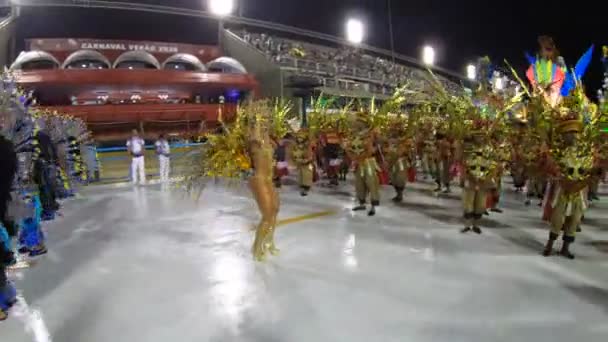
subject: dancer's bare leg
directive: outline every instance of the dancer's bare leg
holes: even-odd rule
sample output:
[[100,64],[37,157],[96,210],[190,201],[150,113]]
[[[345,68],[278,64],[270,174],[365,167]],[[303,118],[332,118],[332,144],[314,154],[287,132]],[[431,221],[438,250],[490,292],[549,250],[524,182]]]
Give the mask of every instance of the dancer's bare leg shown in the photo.
[[262,217],[256,229],[256,236],[252,248],[252,252],[255,260],[260,261],[264,261],[267,253],[267,242],[269,237],[274,229],[276,218],[274,204],[274,189],[272,181],[259,177],[253,176],[249,181],[250,187],[258,206],[258,208]]
[[277,223],[277,219],[280,207],[280,200],[278,194],[275,189],[271,189],[273,190],[273,215],[271,225],[271,229],[268,235],[268,238],[266,246],[268,251],[273,255],[277,255],[280,251],[275,245],[274,236],[276,229]]

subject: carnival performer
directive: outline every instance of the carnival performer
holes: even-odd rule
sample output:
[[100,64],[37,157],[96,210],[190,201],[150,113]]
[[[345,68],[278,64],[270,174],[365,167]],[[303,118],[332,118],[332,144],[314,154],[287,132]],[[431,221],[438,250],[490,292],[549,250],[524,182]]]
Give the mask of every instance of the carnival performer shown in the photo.
[[359,204],[353,208],[353,211],[359,211],[366,210],[367,198],[369,194],[371,207],[367,214],[373,217],[376,213],[376,208],[380,203],[380,187],[378,173],[380,170],[375,157],[376,149],[376,134],[373,130],[367,113],[360,112],[356,114],[354,121],[351,125],[351,131],[348,137],[344,139],[343,146],[349,158],[355,165],[355,181],[356,197]]
[[554,243],[563,231],[563,243],[560,255],[570,259],[575,259],[570,250],[570,246],[575,240],[576,232],[587,205],[584,196],[593,165],[593,158],[590,145],[578,140],[579,134],[582,130],[583,126],[580,116],[577,112],[577,108],[565,106],[561,110],[560,115],[565,115],[558,119],[557,133],[561,135],[561,139],[552,150],[552,158],[554,166],[556,189],[551,200],[552,213],[551,218],[551,230],[548,241],[543,252],[543,256],[550,256],[553,252]]
[[451,192],[450,183],[451,181],[450,168],[452,164],[452,146],[444,129],[440,129],[435,135],[435,139],[436,148],[435,146],[436,155],[434,159],[436,167],[435,176],[435,180],[437,184],[435,191],[446,194]]
[[[339,186],[339,180],[346,180],[346,175],[350,167],[350,163],[342,146],[342,138],[346,130],[346,121],[347,114],[350,110],[350,105],[345,106],[342,110],[337,113],[328,113],[327,109],[333,103],[334,99],[325,97],[321,94],[317,99],[313,99],[311,106],[311,110],[308,115],[307,126],[309,136],[314,138],[314,142],[310,143],[315,146],[315,158],[319,167],[327,176],[329,180],[329,186]],[[312,176],[317,176],[315,172]]]
[[158,139],[155,143],[156,153],[158,157],[159,161],[160,177],[160,182],[163,184],[169,182],[170,166],[170,146],[168,142],[163,134],[161,134]]
[[126,145],[128,152],[132,155],[131,169],[130,167],[132,182],[134,185],[146,183],[145,164],[144,154],[145,152],[145,144],[144,140],[140,137],[137,130],[132,130],[132,137],[128,140]]
[[418,148],[419,154],[425,181],[429,177],[436,179],[437,167],[436,162],[434,157],[437,153],[436,146],[432,138],[432,132],[433,130],[431,121],[426,124],[422,126],[418,136]]
[[70,165],[71,173],[74,185],[79,184],[88,184],[90,180],[88,176],[89,172],[86,161],[83,156],[85,147],[84,144],[88,141],[92,139],[91,133],[87,130],[84,122],[78,118],[69,117],[65,122],[67,130],[69,146],[68,153],[68,164]]
[[43,120],[56,152],[56,160],[55,165],[51,166],[49,177],[54,186],[55,194],[58,199],[65,199],[73,195],[69,176],[68,178],[69,167],[71,163],[68,156],[69,152],[68,136],[67,127],[68,117],[59,115],[56,113],[43,112],[38,114],[39,120]]
[[[592,172],[592,176],[590,182],[589,201],[599,200],[599,185],[601,181],[607,182],[608,162],[608,99],[605,93],[605,90],[599,92],[599,105],[597,118],[594,121],[595,138],[594,141],[594,168]],[[604,77],[603,88],[608,90],[608,46],[603,46],[603,53],[604,55],[602,60],[604,67]]]
[[38,187],[43,210],[42,217],[42,221],[54,220],[56,211],[61,207],[57,201],[55,176],[54,169],[57,162],[57,156],[56,149],[50,137],[46,131],[46,124],[44,118],[37,119],[37,129],[34,136],[34,152],[32,157],[34,165],[34,169],[33,178]]
[[495,130],[492,135],[490,144],[495,155],[494,157],[496,165],[494,176],[492,182],[492,186],[487,196],[488,196],[486,205],[489,210],[496,213],[503,213],[503,210],[499,208],[500,198],[500,194],[502,190],[502,179],[503,175],[511,156],[511,147],[503,139],[505,132]]
[[552,38],[548,36],[540,36],[538,42],[540,47],[539,52],[537,57],[530,60],[531,64],[527,71],[526,75],[533,87],[535,91],[539,93],[544,98],[546,103],[553,107],[557,106],[561,100],[561,90],[566,78],[566,72],[559,63],[559,52]]
[[71,177],[77,182],[82,183],[86,183],[88,179],[87,177],[88,173],[86,166],[82,156],[81,144],[77,136],[70,134],[67,139],[69,144],[68,151],[68,160],[70,167],[71,173]]
[[[32,111],[28,106],[27,96],[17,91],[18,99],[10,99],[7,106],[7,99],[3,99],[7,116],[5,133],[10,137],[16,147],[15,152],[17,156],[17,177],[14,177],[13,190],[11,194],[11,200],[8,212],[4,216],[4,224],[9,230],[10,238],[18,237],[20,253],[35,257],[46,253],[45,237],[41,229],[41,223],[43,210],[39,192],[41,184],[35,184],[36,168],[36,163],[31,160],[38,157],[43,149],[37,142],[36,126],[43,120],[48,120],[48,117],[40,116],[40,112]],[[14,259],[15,266],[19,266],[16,259]],[[52,169],[55,165],[47,165]],[[35,120],[38,124],[34,125]]]
[[465,233],[472,231],[478,234],[483,233],[478,224],[486,210],[486,198],[488,191],[493,185],[493,181],[496,164],[492,160],[493,151],[489,147],[487,135],[484,122],[480,120],[473,123],[475,128],[471,129],[470,145],[465,146],[463,155],[464,159],[463,163],[464,167],[464,186],[462,192],[462,200],[464,212],[465,228],[460,232]]
[[276,187],[279,188],[282,186],[282,178],[289,175],[289,165],[287,159],[287,150],[286,141],[282,139],[277,140],[279,141],[273,141],[275,166],[274,171],[274,182]]
[[546,169],[547,171],[547,166],[549,147],[543,142],[538,143],[539,136],[536,136],[535,142],[531,142],[524,156],[526,165],[526,174],[528,175],[527,188],[527,198],[525,204],[530,206],[531,202],[531,199],[535,198],[539,199],[538,206],[542,207],[544,195],[546,191],[548,179]]
[[[35,257],[46,254],[47,250],[45,242],[46,238],[41,228],[41,218],[42,210],[40,200],[37,194],[35,193],[24,192],[20,197],[20,205],[26,207],[22,209],[22,218],[13,217],[14,220],[18,220],[20,222],[19,241],[20,246],[19,251],[20,254],[27,254],[31,257]],[[13,197],[16,198],[17,194]]]
[[[533,90],[530,96],[529,111],[533,117],[540,143],[540,152],[534,158],[550,165],[540,165],[541,175],[546,177],[546,170],[551,169],[552,160],[556,148],[554,135],[556,131],[552,129],[556,115],[550,115],[557,112],[563,116],[565,111],[570,111],[570,115],[578,115],[583,116],[583,112],[589,111],[589,103],[581,90],[582,86],[581,81],[592,59],[593,53],[593,45],[580,58],[573,69],[567,68],[552,39],[546,36],[539,37],[540,51],[536,58],[528,56],[531,64],[526,74]],[[552,213],[553,203],[548,203],[555,197],[556,189],[559,189],[559,178],[552,178],[547,182],[544,199],[543,220],[551,220],[555,213]],[[565,97],[570,103],[564,106],[560,105]],[[546,154],[550,158],[545,158]]]
[[608,168],[608,112],[600,116],[600,120],[605,120],[606,122],[602,124],[603,128],[602,127],[594,144],[593,151],[594,163],[589,182],[588,201],[595,201],[600,200],[599,195],[599,184],[606,181],[606,175]]
[[[11,197],[11,190],[16,172],[17,168],[17,159],[14,147],[11,141],[6,138],[0,133],[0,321],[8,319],[8,310],[16,301],[16,293],[14,287],[7,278],[6,271],[6,267],[10,264],[14,262],[13,252],[11,246],[10,235],[4,224],[7,214],[8,203]],[[5,122],[0,122],[2,130],[6,129]]]
[[390,181],[397,195],[391,200],[396,203],[403,202],[403,196],[408,177],[408,171],[412,163],[412,153],[413,145],[412,140],[408,137],[406,132],[407,128],[407,123],[403,117],[396,117],[389,122],[383,146],[383,149],[388,166],[386,166],[389,171]]
[[350,170],[351,162],[345,152],[342,148],[340,148],[339,157],[338,159],[340,160],[339,175],[338,179],[341,181],[347,181],[347,177]]
[[342,154],[343,150],[340,144],[341,139],[338,133],[334,131],[327,131],[324,135],[324,144],[322,152],[325,165],[325,171],[330,181],[329,184],[332,186],[339,186],[339,175],[343,168],[344,160]]
[[515,129],[513,133],[510,137],[510,143],[512,147],[512,152],[510,160],[510,169],[513,180],[513,184],[516,192],[522,192],[527,180],[526,167],[524,160],[524,149],[529,146],[524,146],[524,141],[525,131],[527,127],[527,123],[522,120],[515,120]]
[[269,125],[271,118],[271,112],[264,112],[264,108],[257,108],[259,110],[248,124],[249,136],[248,146],[249,148],[249,157],[252,164],[253,174],[249,179],[249,185],[258,205],[262,217],[256,229],[256,235],[252,250],[255,259],[262,262],[266,257],[267,253],[277,254],[279,250],[275,247],[274,236],[280,204],[278,193],[274,188],[272,182],[273,162],[273,145],[270,136],[270,129]]
[[295,134],[295,142],[292,151],[293,160],[296,164],[298,175],[298,184],[300,188],[300,192],[301,196],[307,196],[313,184],[315,171],[314,162],[314,156],[313,145],[310,132],[307,128],[301,128]]
[[291,105],[276,101],[274,108],[269,101],[254,101],[239,107],[236,120],[233,124],[224,123],[220,115],[220,121],[223,125],[222,134],[210,135],[200,154],[194,157],[192,167],[185,179],[185,183],[189,191],[200,190],[207,182],[209,177],[218,178],[237,179],[246,178],[261,215],[260,221],[257,225],[255,238],[252,248],[253,257],[257,261],[264,261],[269,254],[276,255],[279,251],[275,244],[274,237],[280,205],[280,199],[273,182],[274,164],[274,150],[273,139],[282,139],[288,131],[286,116],[291,110]]

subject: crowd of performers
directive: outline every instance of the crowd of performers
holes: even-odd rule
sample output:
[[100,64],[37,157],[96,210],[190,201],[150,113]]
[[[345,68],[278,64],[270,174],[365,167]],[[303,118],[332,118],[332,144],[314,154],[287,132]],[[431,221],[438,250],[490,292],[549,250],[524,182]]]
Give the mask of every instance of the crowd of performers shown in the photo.
[[7,278],[7,270],[29,267],[31,259],[47,253],[43,228],[43,222],[53,220],[61,207],[59,201],[75,195],[76,186],[98,177],[98,170],[87,168],[87,161],[85,157],[93,144],[91,137],[82,120],[35,108],[35,101],[30,94],[22,92],[16,85],[9,74],[0,75],[1,82],[0,87],[0,321],[7,318],[9,308],[16,303],[16,290]]
[[[598,199],[599,182],[605,181],[608,164],[608,102],[601,97],[598,105],[586,97],[581,79],[592,56],[592,47],[571,70],[565,66],[551,38],[540,37],[541,49],[536,57],[531,57],[526,83],[507,63],[508,69],[518,81],[517,86],[505,87],[499,86],[488,57],[478,61],[478,80],[474,87],[464,87],[457,93],[447,91],[431,72],[426,89],[400,89],[381,106],[351,104],[339,110],[331,107],[332,99],[315,99],[306,121],[290,118],[290,106],[279,100],[250,102],[240,106],[235,122],[225,123],[219,133],[209,136],[208,142],[193,159],[193,167],[185,179],[189,190],[200,190],[210,178],[247,179],[261,215],[252,249],[254,259],[261,261],[278,252],[273,239],[280,205],[277,189],[287,171],[288,159],[295,166],[301,195],[308,196],[321,172],[325,172],[331,187],[346,179],[346,172],[353,171],[357,202],[353,209],[374,216],[380,203],[380,189],[383,184],[391,184],[395,191],[394,202],[402,202],[408,183],[420,178],[432,177],[436,184],[436,194],[449,193],[454,183],[462,187],[463,227],[460,232],[482,234],[480,223],[483,216],[503,212],[499,205],[503,178],[511,174],[517,192],[527,190],[527,199],[522,205],[529,205],[535,197],[542,208],[542,216],[552,227],[542,255],[549,256],[555,253],[553,245],[561,234],[563,242],[558,254],[570,259],[575,258],[570,249],[589,203]],[[604,63],[608,79],[608,49],[604,48]]]

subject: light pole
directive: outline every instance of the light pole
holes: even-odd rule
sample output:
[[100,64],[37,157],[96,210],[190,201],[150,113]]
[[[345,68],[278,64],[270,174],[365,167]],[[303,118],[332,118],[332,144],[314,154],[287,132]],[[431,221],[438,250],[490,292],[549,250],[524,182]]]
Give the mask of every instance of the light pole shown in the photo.
[[433,47],[429,46],[425,46],[423,49],[422,54],[422,59],[424,64],[428,66],[433,66],[435,62],[435,50]]
[[235,0],[208,0],[208,8],[212,14],[218,17],[218,46],[222,48],[223,38],[224,23],[223,19],[227,16],[231,15],[234,9],[235,5]]
[[389,29],[390,41],[391,51],[392,63],[395,64],[395,56],[394,35],[393,28],[392,15],[392,5],[391,0],[387,0],[388,14]]
[[358,19],[350,18],[346,23],[346,36],[348,41],[353,44],[357,45],[363,43],[364,33],[364,26],[362,22]]

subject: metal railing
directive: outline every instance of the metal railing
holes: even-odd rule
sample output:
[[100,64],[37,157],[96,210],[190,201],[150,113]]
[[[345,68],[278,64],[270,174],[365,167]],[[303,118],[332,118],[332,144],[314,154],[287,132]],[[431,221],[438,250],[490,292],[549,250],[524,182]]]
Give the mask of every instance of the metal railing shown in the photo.
[[[217,17],[206,11],[168,6],[116,1],[84,0],[14,0],[13,3],[18,6],[35,7],[68,7],[91,8],[123,10],[183,16],[213,19],[217,19]],[[222,20],[228,23],[267,29],[280,32],[285,32],[303,37],[307,37],[336,44],[349,46],[351,45],[347,40],[335,36],[276,23],[269,22],[248,18],[232,16],[228,16]],[[364,44],[357,46],[363,50],[385,57],[390,60],[393,56],[397,61],[423,69],[429,68],[416,59],[399,53],[392,53],[391,51]],[[465,76],[447,69],[436,66],[430,68],[438,74],[455,78],[461,80],[466,80]]]
[[5,12],[0,11],[0,29],[2,29],[8,25],[12,22],[13,18],[12,12],[9,10],[7,11],[3,11]]

